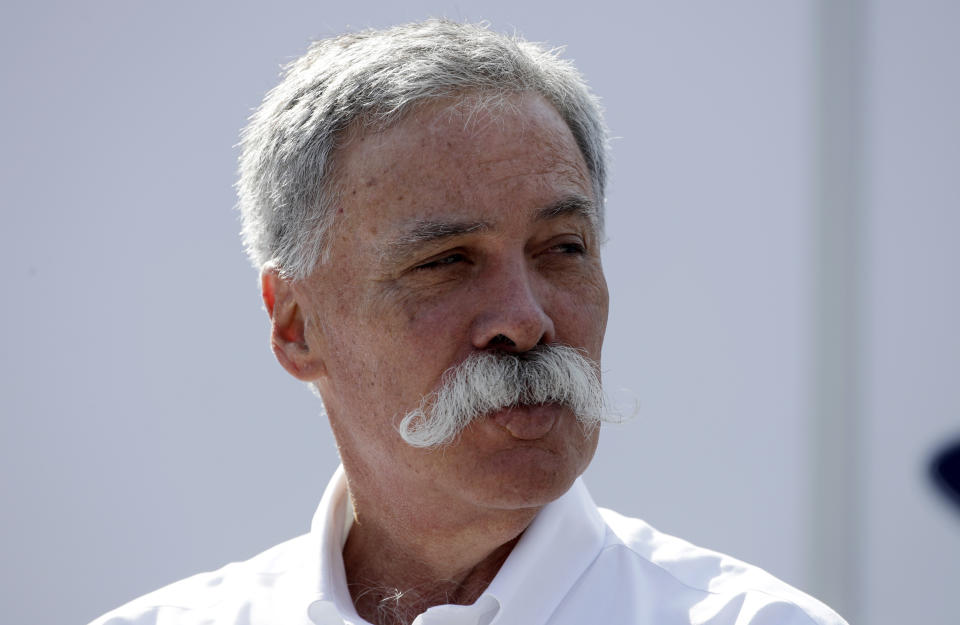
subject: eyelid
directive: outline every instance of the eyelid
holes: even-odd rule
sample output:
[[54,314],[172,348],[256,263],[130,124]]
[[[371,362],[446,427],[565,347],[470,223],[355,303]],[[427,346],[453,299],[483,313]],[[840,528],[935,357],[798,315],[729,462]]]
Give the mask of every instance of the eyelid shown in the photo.
[[569,234],[555,237],[544,250],[549,252],[558,248],[565,248],[564,253],[578,253],[582,254],[587,252],[588,246],[586,240],[581,236],[577,234]]
[[569,251],[573,252],[582,253],[586,252],[586,248],[585,244],[579,241],[569,241],[555,244],[552,248],[568,248]]
[[[450,250],[433,256],[423,261],[416,263],[411,269],[415,271],[424,270],[430,270],[452,265],[462,260],[466,260],[466,256],[462,251],[454,250]],[[457,259],[453,262],[447,262],[451,259]]]

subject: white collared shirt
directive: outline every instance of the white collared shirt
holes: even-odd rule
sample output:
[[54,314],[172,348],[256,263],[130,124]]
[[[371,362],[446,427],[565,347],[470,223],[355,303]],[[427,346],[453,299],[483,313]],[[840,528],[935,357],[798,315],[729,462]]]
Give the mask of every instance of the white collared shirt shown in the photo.
[[[485,592],[471,606],[443,605],[432,607],[417,617],[413,625],[842,625],[846,622],[821,603],[755,567],[658,532],[640,520],[627,518],[596,507],[579,478],[567,493],[543,509],[526,530]],[[249,560],[191,577],[134,600],[94,621],[92,625],[370,625],[357,614],[348,591],[342,553],[353,517],[342,466],[331,480],[314,517],[310,533],[278,545]]]

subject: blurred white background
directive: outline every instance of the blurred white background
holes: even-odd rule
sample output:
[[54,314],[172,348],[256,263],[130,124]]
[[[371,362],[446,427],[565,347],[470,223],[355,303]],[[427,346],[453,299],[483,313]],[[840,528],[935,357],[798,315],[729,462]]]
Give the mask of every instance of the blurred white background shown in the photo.
[[960,435],[960,117],[960,4],[946,0],[655,2],[307,2],[59,2],[7,3],[0,29],[0,193],[5,291],[0,319],[0,575],[5,623],[80,624],[133,597],[195,572],[243,558],[305,530],[338,458],[314,397],[273,362],[255,277],[240,249],[233,191],[239,130],[286,63],[302,53],[310,40],[352,29],[437,16],[475,20],[565,49],[603,99],[614,139],[605,259],[613,302],[603,361],[607,387],[626,409],[636,400],[639,413],[626,425],[608,427],[586,479],[598,503],[644,519],[663,530],[755,563],[830,603],[855,624],[956,624],[960,558],[960,513],[927,484],[927,465],[933,452]]

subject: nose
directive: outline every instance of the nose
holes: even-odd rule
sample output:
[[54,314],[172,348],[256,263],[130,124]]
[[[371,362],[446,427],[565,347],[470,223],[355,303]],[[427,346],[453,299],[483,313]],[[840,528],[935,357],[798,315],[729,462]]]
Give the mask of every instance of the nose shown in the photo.
[[475,318],[472,329],[472,341],[475,348],[482,349],[498,349],[517,352],[526,351],[541,343],[555,342],[555,329],[553,321],[544,306],[543,298],[536,292],[535,277],[523,261],[505,267],[488,277],[487,288],[481,289],[482,304],[479,312]]

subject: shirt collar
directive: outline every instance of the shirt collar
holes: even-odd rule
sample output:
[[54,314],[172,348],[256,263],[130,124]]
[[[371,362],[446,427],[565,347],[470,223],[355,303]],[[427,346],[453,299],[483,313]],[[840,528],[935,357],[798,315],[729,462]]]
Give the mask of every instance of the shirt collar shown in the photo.
[[579,477],[567,493],[543,508],[521,537],[485,593],[496,598],[502,608],[493,623],[522,623],[529,625],[544,624],[573,585],[599,554],[605,538],[605,524],[581,479]]
[[[417,623],[520,623],[536,625],[546,622],[568,591],[600,552],[605,536],[605,524],[581,479],[577,480],[565,494],[543,508],[521,537],[487,589],[473,606],[437,606],[425,612]],[[316,537],[320,554],[318,591],[307,612],[316,625],[366,624],[357,614],[348,590],[342,553],[354,517],[343,467],[339,466],[328,485],[312,521],[311,534]]]
[[341,464],[337,469],[327,486],[311,524],[311,535],[318,537],[320,558],[317,596],[308,609],[308,614],[316,625],[340,625],[345,622],[344,617],[350,621],[359,624],[366,623],[356,612],[348,590],[342,553],[353,518],[353,507],[349,497],[344,469]]

